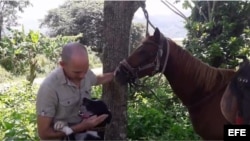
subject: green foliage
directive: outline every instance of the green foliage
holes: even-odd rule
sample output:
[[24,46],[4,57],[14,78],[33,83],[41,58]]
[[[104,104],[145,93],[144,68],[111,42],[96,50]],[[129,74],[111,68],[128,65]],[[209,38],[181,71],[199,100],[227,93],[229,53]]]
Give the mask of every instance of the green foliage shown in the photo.
[[37,131],[36,121],[35,104],[35,100],[37,87],[30,87],[27,82],[23,82],[16,85],[12,87],[6,91],[2,93],[0,93],[0,107],[1,111],[0,116],[0,140],[38,140]]
[[80,34],[76,36],[58,36],[54,38],[50,38],[43,35],[41,33],[30,30],[28,34],[25,34],[24,29],[22,31],[14,30],[9,29],[11,33],[9,36],[5,36],[0,42],[0,63],[5,69],[9,71],[15,75],[26,75],[27,80],[32,84],[37,75],[37,72],[44,72],[43,65],[44,67],[44,59],[42,64],[42,60],[37,59],[42,58],[41,53],[46,57],[46,59],[50,60],[54,67],[58,63],[58,59],[60,56],[61,47],[70,42],[77,41],[82,35]]
[[[39,41],[40,33],[32,31],[30,31],[27,36],[24,34],[24,30],[20,31],[16,30],[10,30],[11,34],[8,36],[6,36],[1,40],[0,45],[0,49],[1,54],[0,61],[3,67],[14,74],[21,74],[21,75],[28,71],[30,72],[29,76],[30,78],[28,79],[33,79],[35,76],[34,72],[37,66],[35,58],[37,54],[41,53],[41,49],[39,45]],[[31,66],[28,69],[27,66]]]
[[132,53],[134,49],[138,47],[141,43],[144,38],[144,36],[142,34],[147,32],[145,31],[146,29],[144,25],[140,23],[132,23],[130,38],[129,52]]
[[137,108],[133,107],[129,107],[128,116],[129,114],[128,125],[128,137],[133,140],[196,140],[200,139],[196,133],[194,133],[192,126],[188,117],[188,115],[183,115],[181,116],[177,114],[182,114],[180,110],[184,109],[181,105],[177,103],[172,103],[174,104],[165,109],[156,106],[157,104],[155,103],[157,103],[156,99],[153,99],[143,103],[138,104]]
[[137,108],[133,107],[135,108],[130,107],[128,113],[129,118],[128,121],[128,137],[134,140],[139,140],[144,139],[142,140],[154,139],[158,139],[163,133],[163,131],[166,131],[168,126],[170,125],[170,122],[162,112],[164,111],[162,111],[157,109],[157,107],[155,108],[151,106],[154,104],[150,104],[146,102],[144,103],[140,103],[138,107]]
[[[184,41],[185,46],[190,52],[203,61],[215,67],[229,68],[233,68],[239,64],[236,58],[237,55],[249,55],[249,53],[245,50],[249,47],[247,39],[249,38],[249,34],[248,30],[250,21],[249,22],[248,14],[250,11],[250,5],[248,1],[193,1],[192,4],[188,1],[185,1],[184,6],[187,8],[191,8],[192,12],[191,15],[186,23],[186,27],[188,31],[187,37]],[[193,3],[193,7],[191,6]]]
[[58,62],[60,57],[60,53],[62,49],[63,46],[70,42],[77,42],[82,36],[82,34],[79,34],[75,36],[65,36],[59,35],[53,38],[47,37],[43,35],[43,39],[41,41],[41,45],[43,52],[43,54],[53,63],[53,67],[54,66],[59,63]]
[[101,29],[103,18],[103,11],[102,13],[103,5],[103,1],[94,1],[84,0],[82,1],[67,1],[62,5],[58,8],[53,9],[49,11],[49,12],[45,17],[41,25],[41,27],[48,27],[50,30],[50,35],[52,36],[63,35],[63,36],[68,35],[76,35],[80,33],[84,33],[84,35],[82,39],[81,38],[81,43],[82,43],[89,46],[97,46],[98,42],[100,42],[101,34]]
[[92,89],[92,98],[96,98],[101,99],[102,93],[102,85],[97,85],[99,86],[93,86]]
[[[49,11],[49,12],[45,17],[42,22],[41,27],[46,27],[50,29],[49,35],[55,37],[53,36],[61,35],[65,36],[65,35],[69,36],[74,35],[81,33],[84,35],[80,40],[81,43],[89,47],[94,51],[98,53],[97,55],[102,61],[102,57],[103,49],[105,46],[103,42],[103,37],[106,35],[102,35],[103,31],[103,8],[104,4],[103,1],[97,1],[83,0],[81,1],[67,1],[62,5],[58,8],[53,9]],[[142,40],[142,34],[145,28],[142,24],[134,24],[131,28],[131,34],[130,39],[131,37],[130,47],[131,49],[137,47],[138,43]]]
[[4,82],[8,82],[7,81],[12,79],[13,78],[9,72],[5,70],[7,69],[3,68],[0,64],[0,73],[1,75],[0,80],[0,84]]
[[99,68],[103,66],[101,60],[98,56],[98,53],[91,50],[91,48],[87,48],[88,52],[88,56],[90,64],[89,63],[90,66],[88,67],[93,68]]
[[24,8],[25,8],[31,5],[31,2],[30,4],[29,0],[22,1],[16,0],[8,0],[10,1],[4,0],[0,0],[0,8],[1,6],[0,13],[0,41],[2,37],[2,30],[5,28],[10,28],[12,26],[16,26],[18,24],[17,21],[18,17],[17,13],[19,12],[23,12]]
[[128,122],[128,137],[133,140],[184,140],[191,139],[189,140],[199,139],[198,135],[194,131],[190,121],[188,115],[187,109],[182,105],[180,101],[173,93],[166,79],[162,78],[159,79],[159,75],[155,75],[154,77],[150,77],[143,79],[140,84],[143,84],[143,86],[137,86],[137,90],[132,89],[130,95],[128,115],[129,115]]

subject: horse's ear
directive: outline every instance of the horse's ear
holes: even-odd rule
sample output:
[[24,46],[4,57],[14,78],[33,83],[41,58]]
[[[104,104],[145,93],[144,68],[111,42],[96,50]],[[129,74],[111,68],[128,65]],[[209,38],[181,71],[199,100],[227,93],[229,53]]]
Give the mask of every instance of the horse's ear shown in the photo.
[[158,28],[156,28],[154,34],[154,38],[157,43],[159,43],[160,42],[161,34]]

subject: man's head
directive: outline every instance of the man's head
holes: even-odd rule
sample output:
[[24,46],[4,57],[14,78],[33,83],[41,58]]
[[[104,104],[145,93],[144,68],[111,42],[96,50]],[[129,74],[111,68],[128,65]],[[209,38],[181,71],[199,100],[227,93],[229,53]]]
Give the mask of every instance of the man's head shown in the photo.
[[61,55],[61,59],[60,64],[69,80],[73,81],[74,82],[80,82],[85,76],[89,68],[89,63],[87,50],[86,50],[85,46],[79,43],[68,43],[63,47]]

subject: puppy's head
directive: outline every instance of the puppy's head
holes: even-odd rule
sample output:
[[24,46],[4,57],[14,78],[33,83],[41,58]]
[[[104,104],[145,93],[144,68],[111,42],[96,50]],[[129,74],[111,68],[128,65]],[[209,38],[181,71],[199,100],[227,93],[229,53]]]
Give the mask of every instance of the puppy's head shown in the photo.
[[110,111],[107,106],[102,100],[94,99],[83,98],[83,101],[80,112],[81,112],[81,116],[84,118],[87,118],[91,116],[96,115],[98,116],[103,114],[107,114],[108,116],[104,122],[106,125],[106,123],[110,123],[112,116],[111,112]]

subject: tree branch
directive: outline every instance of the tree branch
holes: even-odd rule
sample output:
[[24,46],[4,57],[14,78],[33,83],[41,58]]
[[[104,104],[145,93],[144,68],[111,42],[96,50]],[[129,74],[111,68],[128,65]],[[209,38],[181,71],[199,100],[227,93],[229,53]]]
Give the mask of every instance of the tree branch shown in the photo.
[[210,22],[211,18],[211,10],[210,1],[207,1],[208,9],[207,7],[208,15],[208,19]]
[[202,10],[201,7],[200,8],[195,0],[194,2],[193,2],[195,6],[199,11],[200,15],[202,15],[205,20],[208,21],[208,19]]
[[[180,11],[173,5],[169,2],[166,0],[165,1],[163,0],[160,1],[166,6],[173,12],[178,15],[186,21],[189,19]],[[173,7],[170,7],[171,6]]]
[[216,3],[216,1],[213,1],[213,3],[211,11],[211,18],[210,20],[211,22],[214,15]]

